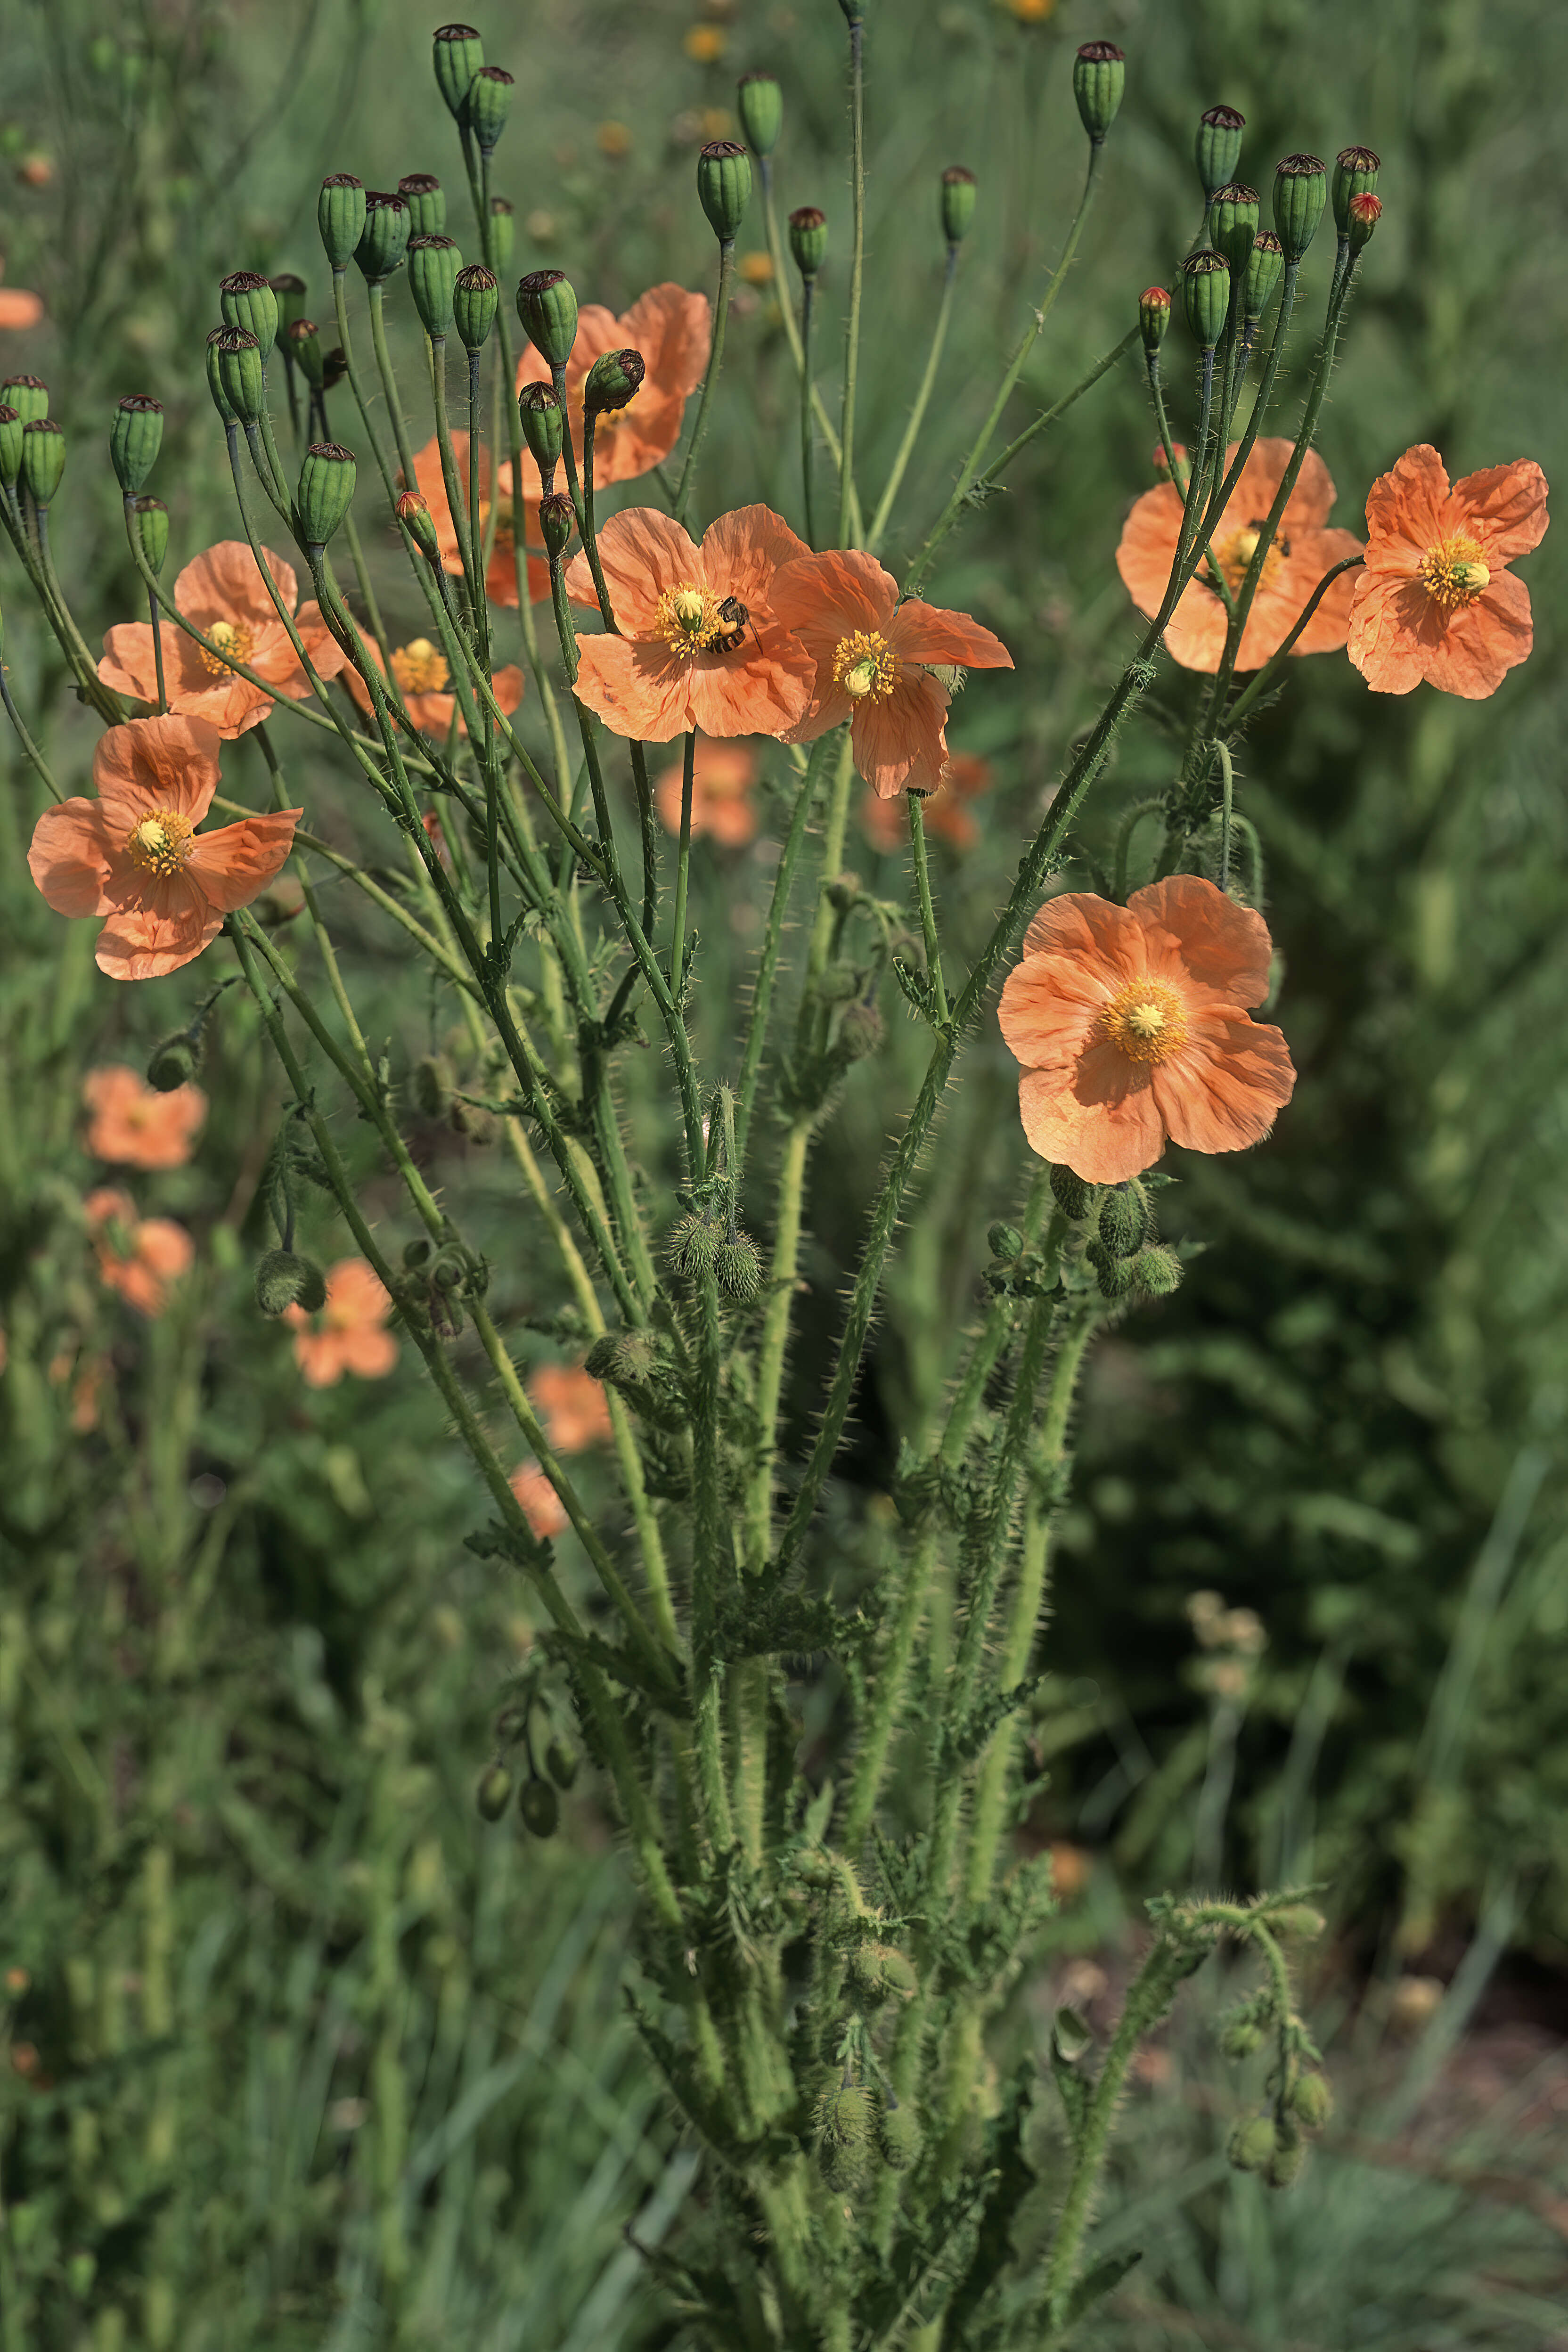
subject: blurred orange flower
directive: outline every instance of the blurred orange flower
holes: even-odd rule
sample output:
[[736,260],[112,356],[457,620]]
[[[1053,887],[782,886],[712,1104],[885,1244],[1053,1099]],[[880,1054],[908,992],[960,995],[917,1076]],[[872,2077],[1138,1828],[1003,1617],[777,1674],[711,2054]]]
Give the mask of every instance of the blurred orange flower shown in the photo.
[[545,1438],[552,1453],[574,1454],[611,1439],[612,1426],[604,1385],[580,1366],[542,1365],[527,1383],[527,1393],[544,1423]]
[[[979,838],[980,827],[964,803],[989,791],[993,776],[989,762],[974,755],[960,752],[950,756],[936,791],[926,798],[922,811],[927,837],[940,837],[959,851],[972,847]],[[863,831],[874,845],[884,852],[897,850],[908,838],[906,814],[895,800],[882,799],[871,791],[863,801],[860,814]]]
[[1168,1139],[1206,1153],[1234,1150],[1263,1139],[1293,1091],[1295,1073],[1281,1031],[1252,1021],[1247,1012],[1268,993],[1271,943],[1261,916],[1237,904],[1201,877],[1177,876],[1137,890],[1124,908],[1089,894],[1070,894],[1046,903],[1030,925],[1021,959],[1004,988],[999,1011],[1003,1035],[1023,1067],[1019,1111],[1032,1149],[1092,1183],[1121,1182],[1155,1164]]
[[1347,651],[1373,690],[1404,695],[1423,680],[1465,698],[1484,698],[1495,691],[1508,670],[1529,656],[1533,635],[1529,591],[1507,571],[1509,562],[1536,547],[1547,530],[1547,483],[1540,465],[1525,459],[1470,475],[1451,488],[1440,456],[1430,445],[1418,445],[1373,485],[1366,507],[1369,537],[1364,571],[1355,579]]
[[94,1233],[100,1279],[145,1317],[155,1319],[168,1305],[169,1286],[187,1273],[195,1256],[192,1237],[182,1226],[165,1218],[141,1219],[130,1195],[119,1188],[97,1188],[84,1199],[84,1211],[89,1230]]
[[318,1388],[337,1384],[346,1371],[364,1379],[381,1378],[394,1370],[398,1351],[394,1336],[384,1328],[394,1304],[374,1270],[361,1258],[340,1260],[326,1273],[326,1303],[314,1316],[295,1305],[286,1308],[282,1318],[294,1329],[293,1353],[307,1385]]
[[91,1115],[86,1139],[88,1151],[105,1161],[148,1170],[177,1168],[187,1163],[208,1108],[205,1094],[190,1082],[165,1093],[152,1088],[138,1071],[122,1065],[102,1066],[88,1073],[82,1085],[83,1101]]
[[[392,672],[415,728],[433,736],[444,736],[449,729],[456,703],[455,693],[448,691],[449,671],[444,654],[430,640],[420,637],[392,650]],[[522,670],[513,664],[494,674],[491,684],[500,709],[509,716],[517,707],[525,688]],[[371,715],[373,708],[370,692],[357,668],[347,664],[342,680],[359,709]],[[378,669],[383,668],[374,646],[366,639],[366,651]],[[466,722],[458,717],[458,734],[467,737]]]
[[[759,816],[751,795],[758,772],[757,756],[750,745],[735,739],[716,743],[700,737],[695,749],[691,825],[692,838],[706,834],[725,847],[742,847],[755,838]],[[674,835],[680,831],[683,797],[683,765],[679,761],[664,770],[655,782],[655,803],[662,823]]]
[[[642,384],[623,409],[599,416],[595,437],[595,485],[607,485],[642,476],[668,457],[680,436],[686,403],[700,384],[707,365],[711,331],[709,298],[666,281],[648,289],[618,319],[602,305],[589,304],[580,309],[576,337],[564,375],[565,405],[574,450],[581,462],[583,448],[582,384],[591,366],[605,352],[632,348],[640,353],[646,368]],[[531,382],[552,382],[551,370],[536,349],[528,343],[519,362],[516,389]],[[536,508],[540,495],[537,467],[526,464],[531,505]]]
[[521,1464],[509,1480],[510,1488],[523,1510],[532,1534],[542,1541],[552,1538],[568,1525],[568,1516],[547,1475],[535,1463]]
[[163,976],[195,960],[216,935],[227,912],[247,905],[274,878],[289,856],[300,809],[246,818],[203,835],[195,831],[207,813],[219,776],[219,735],[205,719],[174,717],[136,719],[106,731],[94,752],[93,775],[99,799],[70,798],[41,814],[28,852],[32,878],[53,909],[70,918],[106,917],[96,950],[96,964],[110,977],[128,981]]
[[[1324,527],[1335,497],[1334,484],[1320,455],[1309,450],[1264,564],[1239,649],[1237,668],[1256,671],[1278,651],[1322,576],[1337,563],[1362,552],[1362,543],[1351,531]],[[1117,550],[1118,570],[1137,608],[1151,617],[1161,608],[1176,551],[1184,511],[1181,493],[1169,478],[1134,501]],[[1264,437],[1256,444],[1215,525],[1211,542],[1213,555],[1233,593],[1239,587],[1257,549],[1259,534],[1293,453],[1292,441]],[[1227,625],[1226,605],[1205,568],[1187,584],[1164,631],[1164,643],[1176,662],[1190,668],[1215,672],[1222,657]],[[1352,592],[1351,574],[1334,583],[1291,651],[1297,656],[1337,650],[1345,644]]]
[[[513,476],[510,460],[492,469],[489,450],[481,444],[479,461],[479,520],[481,534],[489,528],[492,472],[500,507],[490,558],[486,572],[486,593],[490,602],[506,608],[516,608],[518,597],[511,513]],[[416,488],[425,497],[435,522],[442,568],[449,575],[462,574],[458,536],[447,496],[438,440],[433,437],[415,455]],[[529,552],[527,571],[530,604],[550,597],[549,568],[542,556]],[[451,436],[456,467],[461,484],[466,522],[468,490],[468,435],[455,431]],[[535,496],[528,516],[531,523],[537,511],[537,479],[535,468]]]
[[[43,315],[43,303],[37,293],[26,290],[0,288],[0,330],[24,331],[36,325]],[[4,276],[4,261],[0,258],[0,277]],[[18,177],[27,176],[25,168]],[[36,180],[33,184],[43,184]]]
[[[265,720],[277,697],[304,700],[312,691],[247,541],[217,542],[184,567],[175,581],[173,601],[179,613],[228,656],[254,669],[276,689],[273,695],[230,670],[171,621],[160,625],[169,710],[210,722],[225,739],[236,737]],[[151,624],[117,624],[107,632],[98,676],[113,690],[157,706],[157,675]],[[268,570],[314,666],[323,679],[335,676],[346,659],[313,602],[299,605],[297,575],[287,562],[264,550]]]

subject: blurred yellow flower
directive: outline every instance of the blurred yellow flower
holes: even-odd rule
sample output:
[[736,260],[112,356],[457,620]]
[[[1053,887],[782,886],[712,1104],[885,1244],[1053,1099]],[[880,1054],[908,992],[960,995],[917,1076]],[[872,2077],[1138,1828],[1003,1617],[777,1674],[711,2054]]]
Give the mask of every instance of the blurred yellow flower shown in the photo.
[[999,0],[999,4],[1020,23],[1033,24],[1046,22],[1054,13],[1057,0]]
[[694,25],[688,29],[683,40],[683,47],[688,58],[698,64],[715,64],[723,58],[728,44],[728,36],[721,26],[713,25]]
[[742,256],[739,265],[739,274],[745,282],[752,286],[762,287],[769,284],[773,279],[773,268],[771,257],[765,251],[754,251]]
[[595,142],[601,152],[613,159],[620,159],[629,153],[633,145],[632,133],[626,125],[616,120],[606,120],[598,125],[595,133]]
[[705,141],[716,141],[730,137],[734,128],[733,117],[727,110],[721,108],[708,108],[701,110],[700,122]]

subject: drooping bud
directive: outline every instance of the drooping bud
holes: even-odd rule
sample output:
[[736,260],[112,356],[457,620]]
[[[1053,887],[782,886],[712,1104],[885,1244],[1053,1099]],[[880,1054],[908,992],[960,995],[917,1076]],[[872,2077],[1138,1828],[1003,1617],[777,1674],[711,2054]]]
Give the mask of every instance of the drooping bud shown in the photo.
[[1093,146],[1101,146],[1120,108],[1125,87],[1125,58],[1123,50],[1109,41],[1096,40],[1079,47],[1073,66],[1073,90],[1081,121]]
[[435,74],[442,98],[458,123],[462,124],[469,85],[484,63],[483,42],[479,33],[471,26],[455,23],[437,27],[433,38],[433,58]]
[[23,447],[24,421],[13,406],[0,404],[0,482],[8,489],[15,485],[20,467]]
[[305,281],[295,273],[282,273],[271,278],[269,284],[278,304],[278,336],[280,342],[284,341],[293,325],[304,316],[307,295]]
[[278,1249],[267,1253],[257,1265],[254,1280],[257,1303],[264,1316],[279,1317],[290,1306],[298,1306],[306,1313],[315,1313],[324,1305],[326,1293],[323,1272],[313,1261],[290,1251]]
[[493,1823],[502,1817],[510,1800],[513,1786],[511,1774],[504,1763],[495,1760],[482,1772],[476,1785],[475,1801],[478,1811],[485,1822]]
[[1024,1236],[1017,1227],[998,1220],[988,1228],[986,1238],[987,1246],[994,1259],[1007,1264],[1015,1263],[1022,1255],[1025,1246]]
[[752,190],[751,161],[743,146],[731,141],[721,140],[708,142],[700,152],[697,167],[697,188],[703,211],[721,245],[732,242],[742,222]]
[[789,240],[793,257],[804,279],[812,280],[821,269],[826,254],[827,227],[826,214],[815,206],[804,206],[791,213],[788,222]]
[[840,1019],[837,1038],[837,1049],[846,1061],[852,1063],[865,1058],[879,1049],[885,1036],[885,1025],[881,1013],[874,1003],[858,1000],[847,1006]]
[[737,89],[737,105],[745,139],[758,157],[770,156],[782,132],[783,112],[782,90],[775,76],[763,70],[742,76]]
[[1159,349],[1168,327],[1173,306],[1170,293],[1161,286],[1152,286],[1144,289],[1139,299],[1139,322],[1145,352],[1153,352]]
[[210,341],[211,352],[215,355],[219,383],[226,401],[237,418],[247,425],[258,423],[265,403],[265,384],[259,340],[247,329],[226,325]]
[[334,270],[344,268],[354,254],[365,225],[366,199],[362,182],[349,174],[333,174],[323,180],[318,202],[318,226],[326,257]]
[[453,284],[453,316],[458,336],[470,354],[481,349],[491,331],[499,305],[499,282],[493,272],[482,263],[473,263],[458,270]]
[[629,348],[605,353],[594,362],[584,383],[583,396],[584,414],[590,415],[622,411],[635,396],[644,381],[646,367],[642,354],[635,349]]
[[512,75],[499,67],[484,66],[475,74],[467,94],[466,121],[484,158],[491,156],[508,121],[515,86]]
[[1298,2179],[1306,2162],[1307,2149],[1305,2143],[1291,2127],[1277,2128],[1275,2152],[1264,2173],[1269,2186],[1278,2189],[1289,2187]]
[[420,551],[432,565],[440,565],[441,556],[438,535],[432,513],[426,499],[418,491],[404,491],[395,501],[395,511],[414,540]]
[[569,1790],[576,1779],[579,1767],[579,1758],[575,1748],[560,1731],[553,1731],[545,1748],[544,1759],[546,1769],[558,1788],[563,1790]]
[[563,445],[565,419],[562,405],[552,385],[534,381],[524,386],[519,396],[520,419],[524,440],[539,469],[543,490],[552,491]]
[[1099,1188],[1087,1182],[1064,1164],[1056,1164],[1051,1169],[1050,1184],[1053,1196],[1063,1214],[1075,1222],[1081,1222],[1089,1215],[1099,1196]]
[[160,574],[166,556],[170,527],[168,511],[163,503],[155,498],[144,495],[134,500],[133,511],[139,541],[149,566],[155,575]]
[[1379,155],[1368,147],[1350,147],[1339,152],[1331,182],[1331,205],[1336,226],[1342,236],[1347,232],[1349,222],[1349,207],[1352,198],[1363,194],[1375,194],[1381,162]]
[[1320,223],[1327,203],[1328,190],[1325,166],[1320,158],[1304,152],[1285,157],[1277,167],[1273,194],[1274,224],[1288,261],[1298,261],[1304,255]]
[[48,412],[48,391],[42,380],[31,374],[16,374],[0,382],[0,397],[20,418],[24,425],[45,418]]
[[1224,2055],[1238,2062],[1252,2054],[1261,2046],[1264,2037],[1263,2026],[1250,2015],[1243,2013],[1229,2019],[1220,2033],[1219,2045]]
[[1219,188],[1234,180],[1240,155],[1246,118],[1235,108],[1221,104],[1207,109],[1201,117],[1195,141],[1195,163],[1206,203]]
[[364,226],[353,255],[369,286],[380,285],[400,267],[405,257],[410,231],[408,208],[403,197],[395,191],[366,191]]
[[1243,305],[1246,326],[1249,332],[1255,330],[1277,288],[1284,268],[1284,251],[1279,238],[1273,231],[1261,231],[1255,239],[1247,263]]
[[542,498],[540,508],[540,524],[542,539],[552,564],[559,561],[570,544],[574,526],[574,515],[571,499],[565,493],[551,491]]
[[123,494],[132,499],[140,493],[160,451],[163,427],[163,404],[150,396],[140,394],[122,397],[117,406],[109,442],[111,460]]
[[1230,272],[1222,255],[1206,247],[1188,257],[1183,264],[1183,292],[1185,316],[1189,329],[1201,349],[1211,350],[1217,344],[1225,327],[1229,303]]
[[155,1048],[147,1067],[147,1083],[158,1093],[173,1093],[190,1081],[195,1076],[199,1061],[199,1047],[188,1031],[179,1031],[163,1039]]
[[1291,2091],[1289,2104],[1295,2115],[1305,2129],[1314,2132],[1323,2129],[1332,2111],[1333,2100],[1331,2086],[1323,2074],[1313,2072],[1301,2074]]
[[760,1254],[754,1241],[746,1234],[740,1234],[732,1240],[726,1240],[720,1250],[715,1269],[720,1287],[731,1297],[742,1304],[750,1304],[758,1297],[762,1285],[762,1268]]
[[400,177],[398,190],[408,207],[412,236],[439,235],[445,232],[447,211],[445,195],[439,180],[430,173],[410,173]]
[[918,2116],[911,2105],[900,2103],[889,2091],[887,2096],[879,2123],[878,2146],[884,2160],[891,2170],[898,2172],[908,2170],[919,2158],[922,2142],[922,2135]]
[[412,236],[407,248],[410,291],[425,331],[433,340],[444,340],[453,325],[456,279],[462,261],[456,241],[441,233]]
[[1245,2172],[1261,2173],[1267,2170],[1275,2158],[1277,2143],[1275,2126],[1271,2115],[1260,2114],[1243,2118],[1233,2128],[1226,2146],[1227,2158],[1233,2168]]
[[489,255],[492,267],[499,272],[504,272],[510,264],[515,242],[515,222],[513,206],[506,197],[496,195],[490,198],[489,222]]
[[1352,255],[1359,254],[1370,241],[1383,211],[1382,200],[1370,192],[1352,196],[1348,206],[1347,241]]
[[681,1218],[670,1234],[668,1245],[669,1263],[678,1274],[692,1277],[715,1270],[725,1240],[724,1228],[717,1219],[695,1212]]
[[944,237],[949,247],[956,247],[963,240],[971,226],[977,200],[977,183],[974,174],[964,166],[953,165],[945,168],[942,175],[940,192],[941,222]]
[[58,490],[66,463],[66,441],[62,429],[52,419],[39,418],[24,426],[21,473],[22,482],[38,506],[47,506]]
[[521,1784],[518,1795],[518,1811],[524,1826],[532,1835],[547,1840],[556,1832],[560,1819],[560,1801],[554,1787],[546,1780],[531,1778]]
[[301,467],[296,501],[297,525],[308,550],[314,555],[323,549],[340,527],[353,499],[357,476],[356,461],[351,452],[336,444],[322,443],[310,445]]
[[1258,190],[1234,181],[1215,192],[1211,203],[1208,229],[1213,247],[1224,256],[1234,278],[1245,271],[1258,233],[1260,209]]
[[542,269],[526,274],[519,283],[516,297],[517,312],[525,333],[552,370],[564,366],[571,354],[577,332],[578,307],[574,291],[563,272],[557,269]]
[[1168,1247],[1159,1246],[1141,1250],[1131,1261],[1130,1270],[1133,1286],[1152,1298],[1170,1296],[1179,1287],[1183,1276],[1182,1263],[1176,1253]]
[[1149,1216],[1146,1198],[1136,1182],[1113,1185],[1106,1191],[1100,1211],[1098,1228],[1101,1243],[1116,1257],[1127,1256],[1139,1249],[1148,1231]]
[[302,318],[292,322],[286,331],[282,347],[300,369],[310,389],[319,393],[323,387],[325,362],[317,328],[313,321]]
[[323,357],[321,391],[325,393],[332,390],[346,377],[348,371],[347,356],[342,344],[325,351]]
[[253,271],[237,271],[225,278],[220,283],[220,312],[225,324],[247,330],[256,337],[264,364],[275,343],[279,328],[279,302],[268,279]]

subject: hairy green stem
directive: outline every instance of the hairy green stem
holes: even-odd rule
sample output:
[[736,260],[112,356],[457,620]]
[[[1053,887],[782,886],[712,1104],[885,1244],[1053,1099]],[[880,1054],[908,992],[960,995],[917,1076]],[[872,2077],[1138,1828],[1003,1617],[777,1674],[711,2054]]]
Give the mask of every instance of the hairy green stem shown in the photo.
[[726,328],[734,277],[734,242],[732,238],[720,240],[720,270],[710,349],[698,413],[678,487],[673,512],[676,522],[683,524],[693,483],[696,464],[706,434],[713,394],[722,362]]
[[948,245],[942,296],[925,369],[892,468],[865,537],[866,552],[875,555],[879,552],[902,479],[917,442],[934,388],[950,323],[961,247]]
[[865,196],[863,25],[858,11],[849,18],[852,144],[852,245],[840,431],[839,494],[836,544],[845,548],[851,544],[851,488],[854,473],[854,446],[864,271]]

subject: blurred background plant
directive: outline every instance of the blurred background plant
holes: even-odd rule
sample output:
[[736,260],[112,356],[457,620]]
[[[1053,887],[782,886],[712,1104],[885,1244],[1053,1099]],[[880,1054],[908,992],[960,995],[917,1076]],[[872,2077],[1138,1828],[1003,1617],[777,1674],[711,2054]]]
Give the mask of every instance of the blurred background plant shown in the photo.
[[[142,1066],[190,992],[111,990],[25,878],[32,784],[5,740],[0,1953],[11,2070],[3,2085],[4,2345],[631,2343],[659,2323],[646,2273],[616,2234],[657,2241],[692,2161],[662,2120],[615,1996],[626,1893],[601,1822],[569,1796],[548,1843],[479,1822],[471,1797],[498,1693],[529,1640],[518,1595],[462,1549],[469,1494],[413,1375],[302,1388],[286,1334],[256,1328],[247,1269],[279,1097],[246,1013],[226,1001],[202,1080],[212,1109],[191,1166],[131,1181],[195,1235],[195,1263],[168,1315],[144,1322],[100,1282],[81,1195],[116,1176],[82,1149],[79,1090],[108,1062]],[[1246,1175],[1192,1160],[1161,1204],[1167,1230],[1209,1246],[1135,1345],[1102,1349],[1065,1526],[1025,1836],[1096,1853],[1089,1885],[1047,1942],[1116,1945],[1124,1903],[1167,1884],[1329,1881],[1346,2021],[1330,2059],[1373,2114],[1397,2095],[1345,1984],[1385,2016],[1402,1983],[1505,1962],[1561,2020],[1568,1949],[1564,729],[1562,541],[1549,535],[1531,570],[1536,650],[1492,704],[1371,698],[1346,665],[1291,680],[1253,729],[1241,804],[1256,821],[1302,1087]],[[914,515],[935,510],[973,431],[993,354],[1049,262],[1079,154],[1065,57],[1102,34],[1128,49],[1129,95],[1071,293],[1025,381],[1043,404],[1116,340],[1140,286],[1168,276],[1198,224],[1188,158],[1198,110],[1217,98],[1248,117],[1246,170],[1367,140],[1384,157],[1384,215],[1321,442],[1352,525],[1364,485],[1408,442],[1435,442],[1456,474],[1527,453],[1564,470],[1557,355],[1565,317],[1559,121],[1568,24],[1539,0],[928,6],[919,37],[879,47],[871,99],[862,449],[877,484],[893,458],[940,285],[936,179],[951,161],[980,175],[950,356],[912,478]],[[200,366],[227,269],[322,275],[313,214],[329,170],[374,184],[442,166],[429,152],[427,18],[405,1],[240,10],[11,5],[1,150],[5,288],[37,290],[45,317],[0,331],[0,365],[45,376],[72,442],[60,544],[77,611],[98,628],[140,611],[106,463],[96,462],[115,399],[149,390],[169,417],[155,485],[181,561],[233,529],[219,436]],[[1105,2344],[1545,2342],[1552,2223],[1473,2192],[1500,2144],[1454,2122],[1448,2179],[1402,2168],[1367,2122],[1285,2201],[1225,2175],[1217,2126],[1182,2097],[1182,2070],[1144,2085],[1121,2164],[1161,2207],[1142,2283],[1094,2323]],[[509,188],[520,269],[555,263],[622,311],[647,284],[707,285],[710,242],[688,198],[692,151],[730,134],[736,74],[778,70],[787,137],[775,160],[783,204],[845,212],[837,62],[842,26],[827,0],[769,6],[563,5],[531,13]],[[1154,432],[1135,369],[1113,373],[953,541],[942,600],[973,612],[1015,649],[952,730],[971,795],[931,829],[945,934],[970,949],[1128,638],[1111,552]],[[884,1490],[891,1434],[921,1401],[931,1333],[970,1312],[980,1235],[1009,1205],[1003,1133],[1016,1075],[998,1040],[973,1151],[937,1156],[859,1398],[850,1479]],[[777,295],[760,250],[743,257],[710,478],[795,514],[795,436]],[[851,1091],[819,1151],[806,1274],[829,1337],[890,1110],[909,1069]],[[765,762],[749,850],[704,844],[694,915],[721,1003],[740,982],[777,858]],[[30,713],[58,711],[53,646],[2,572],[11,680]],[[1171,753],[1153,730],[1129,737],[1116,798],[1159,788]],[[373,1003],[384,943],[343,904],[334,928]],[[482,1150],[432,1121],[425,1150],[483,1197]],[[791,1394],[797,1438],[817,1403],[819,1347],[798,1349]],[[47,749],[62,774],[85,772],[86,729],[58,716]],[[555,1359],[571,1330],[542,1272],[532,1312]],[[887,897],[901,896],[901,845],[857,850]],[[808,1726],[830,1770],[836,1693],[807,1692]],[[842,281],[830,258],[819,348],[832,350]],[[875,1509],[845,1539],[874,1573]]]

